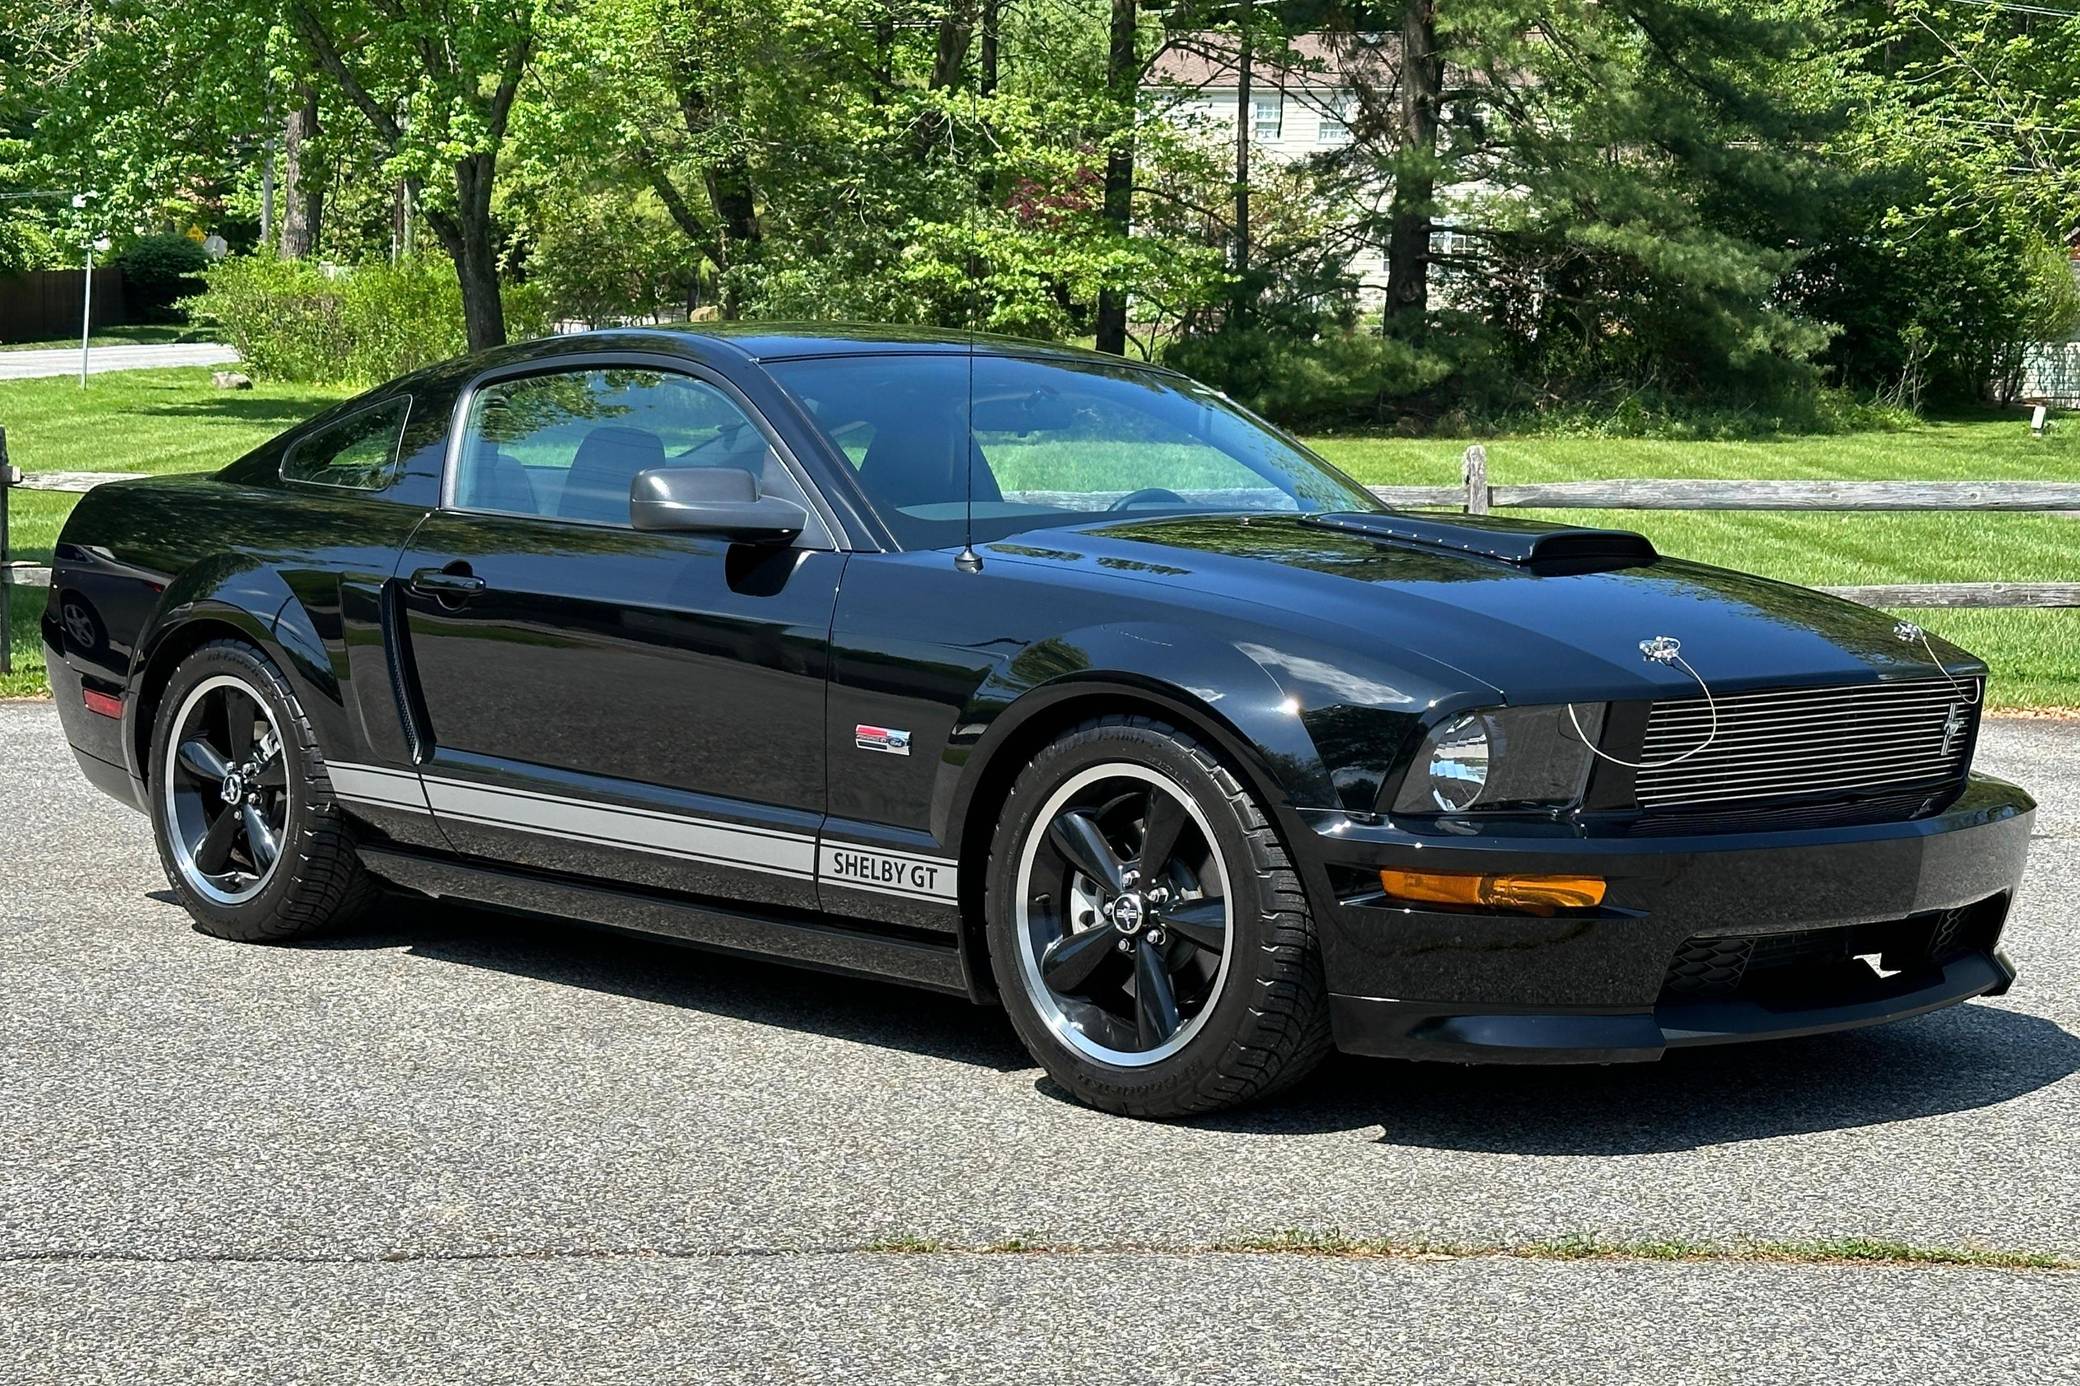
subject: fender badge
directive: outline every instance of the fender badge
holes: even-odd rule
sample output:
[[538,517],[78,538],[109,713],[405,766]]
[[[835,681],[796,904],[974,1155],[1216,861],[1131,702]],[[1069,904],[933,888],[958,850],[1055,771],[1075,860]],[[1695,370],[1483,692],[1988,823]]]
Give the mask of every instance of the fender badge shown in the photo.
[[910,731],[863,724],[855,726],[855,744],[858,749],[907,756],[910,752]]

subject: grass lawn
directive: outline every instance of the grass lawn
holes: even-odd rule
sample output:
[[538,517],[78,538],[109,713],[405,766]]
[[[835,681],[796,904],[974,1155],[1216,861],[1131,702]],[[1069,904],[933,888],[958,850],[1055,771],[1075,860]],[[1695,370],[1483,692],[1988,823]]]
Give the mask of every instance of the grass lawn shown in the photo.
[[[211,341],[211,333],[181,324],[139,324],[104,328],[90,337],[90,346],[143,345],[161,345],[192,341]],[[0,343],[0,351],[17,351],[79,348],[80,338],[76,335],[39,341]]]
[[[12,463],[25,473],[69,471],[164,472],[217,469],[349,392],[308,386],[259,385],[251,391],[221,391],[211,386],[209,367],[100,373],[83,390],[75,376],[0,382],[0,419]],[[79,497],[73,494],[9,491],[9,559],[47,563],[62,521]],[[41,588],[17,588],[12,593],[11,634],[14,673],[0,678],[0,697],[31,695],[45,690],[38,622],[46,596]]]
[[[2034,515],[1546,511],[1558,521],[1620,525],[1644,531],[1666,552],[1814,584],[1998,580],[2072,580],[2080,571],[2080,521]],[[1992,420],[1936,423],[1899,431],[1741,443],[1708,443],[1527,437],[1488,439],[1490,476],[1498,482],[1636,477],[1787,479],[2059,479],[2080,476],[2080,421],[2033,440],[2018,415]],[[26,471],[175,471],[218,467],[345,393],[307,386],[261,386],[250,392],[214,391],[205,368],[98,375],[84,392],[73,379],[0,382],[0,415],[14,463]],[[1914,618],[1989,659],[1995,671],[1990,700],[1999,707],[2080,706],[2080,610],[1918,611]],[[1313,440],[1320,451],[1367,483],[1455,484],[1465,440],[1330,437]],[[74,496],[23,492],[12,494],[12,557],[43,562]],[[41,591],[17,589],[12,633],[17,673],[0,681],[0,696],[32,694],[43,688],[37,625]]]

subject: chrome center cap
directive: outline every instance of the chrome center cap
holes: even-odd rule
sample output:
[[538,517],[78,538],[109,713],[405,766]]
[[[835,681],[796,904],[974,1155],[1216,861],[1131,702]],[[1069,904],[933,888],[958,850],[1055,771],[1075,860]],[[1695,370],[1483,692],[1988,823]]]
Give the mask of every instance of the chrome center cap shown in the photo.
[[244,796],[246,791],[244,777],[240,772],[234,771],[226,775],[220,788],[220,798],[227,804],[238,803]]
[[1145,921],[1146,910],[1141,896],[1137,893],[1130,892],[1117,897],[1107,908],[1115,928],[1124,935],[1132,936],[1140,932]]

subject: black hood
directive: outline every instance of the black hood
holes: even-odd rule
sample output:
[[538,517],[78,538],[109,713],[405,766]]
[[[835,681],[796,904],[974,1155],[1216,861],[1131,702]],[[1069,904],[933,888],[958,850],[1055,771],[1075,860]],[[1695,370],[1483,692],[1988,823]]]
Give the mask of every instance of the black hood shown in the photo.
[[[1302,516],[1201,516],[1120,520],[1037,532],[992,547],[1010,556],[1094,567],[1116,575],[1272,608],[1296,624],[1339,626],[1355,654],[1387,656],[1397,649],[1444,661],[1520,703],[1590,698],[1682,696],[1696,688],[1686,673],[1642,658],[1639,642],[1666,635],[1680,640],[1684,656],[1716,690],[1861,682],[1877,677],[1927,677],[1933,668],[1921,643],[1899,639],[1892,616],[1820,593],[1732,571],[1657,556],[1641,541],[1638,565],[1560,574],[1455,546],[1397,536],[1393,528],[1435,530],[1442,516],[1407,516],[1414,525],[1367,527],[1325,524]],[[1500,536],[1557,533],[1624,535],[1484,517],[1468,527]],[[1983,665],[1939,641],[1935,648],[1953,672],[1978,672]]]

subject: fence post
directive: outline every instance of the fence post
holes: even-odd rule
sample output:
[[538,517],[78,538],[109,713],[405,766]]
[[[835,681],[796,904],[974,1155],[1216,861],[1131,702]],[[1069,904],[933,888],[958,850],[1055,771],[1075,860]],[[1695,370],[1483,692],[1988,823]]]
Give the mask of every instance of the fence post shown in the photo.
[[12,671],[11,651],[12,633],[11,595],[13,590],[12,573],[8,566],[9,492],[15,478],[7,451],[5,427],[0,425],[0,676],[10,675]]
[[1486,514],[1490,512],[1490,492],[1487,470],[1487,455],[1483,444],[1473,444],[1466,449],[1462,464],[1462,476],[1466,489],[1465,511],[1470,514]]

